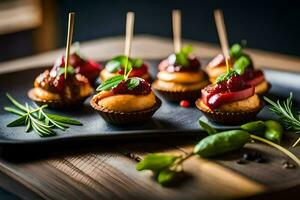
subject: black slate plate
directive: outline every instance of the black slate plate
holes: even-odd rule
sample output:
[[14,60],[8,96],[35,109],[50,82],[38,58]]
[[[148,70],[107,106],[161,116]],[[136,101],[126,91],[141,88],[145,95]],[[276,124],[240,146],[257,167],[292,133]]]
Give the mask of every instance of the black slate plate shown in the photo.
[[[52,137],[42,138],[33,132],[25,133],[25,127],[17,127],[9,128],[5,126],[17,117],[15,115],[8,113],[3,110],[3,106],[11,105],[9,101],[5,96],[6,91],[12,95],[12,96],[21,102],[31,102],[27,96],[27,92],[32,86],[34,78],[46,68],[38,68],[36,69],[25,70],[4,74],[0,74],[0,103],[1,107],[0,112],[0,144],[24,144],[62,141],[69,140],[98,139],[119,139],[131,137],[139,137],[165,135],[193,135],[203,133],[199,127],[198,120],[202,116],[201,112],[194,107],[187,108],[183,108],[175,104],[164,101],[161,108],[157,111],[151,120],[142,125],[136,126],[119,127],[108,124],[90,107],[88,98],[83,107],[76,111],[60,112],[51,110],[51,112],[73,117],[81,121],[85,126],[72,126],[66,132],[57,131],[57,135]],[[291,90],[294,94],[294,102],[300,102],[300,74],[269,70],[265,70],[266,78],[271,82],[272,86],[270,96],[275,96],[281,98],[286,98]],[[148,61],[153,78],[156,72],[157,61]],[[266,108],[257,116],[260,118],[269,118],[273,116]],[[217,126],[220,128],[227,128],[223,126]]]

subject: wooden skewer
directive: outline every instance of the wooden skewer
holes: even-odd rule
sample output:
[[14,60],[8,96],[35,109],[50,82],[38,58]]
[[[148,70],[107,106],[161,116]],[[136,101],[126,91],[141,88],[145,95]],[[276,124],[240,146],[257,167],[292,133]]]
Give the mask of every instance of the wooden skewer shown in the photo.
[[222,51],[226,60],[228,60],[230,58],[229,49],[228,41],[227,37],[226,30],[224,22],[223,13],[221,10],[215,10],[214,13],[215,18],[215,22],[217,27],[218,34],[221,45]]
[[126,67],[125,65],[124,75],[126,76],[127,71],[128,59],[130,55],[131,51],[132,38],[133,36],[134,20],[135,16],[133,12],[128,12],[126,18],[126,31],[125,46],[124,53],[127,58]]
[[69,58],[70,50],[72,42],[73,36],[74,22],[75,14],[76,13],[72,12],[70,14],[69,12],[68,25],[67,41],[66,45],[65,60],[65,74],[64,72],[65,79],[67,76],[67,68],[69,65]]
[[173,34],[173,41],[174,49],[175,53],[178,53],[180,51],[181,47],[181,14],[180,10],[173,10],[172,13],[172,18]]

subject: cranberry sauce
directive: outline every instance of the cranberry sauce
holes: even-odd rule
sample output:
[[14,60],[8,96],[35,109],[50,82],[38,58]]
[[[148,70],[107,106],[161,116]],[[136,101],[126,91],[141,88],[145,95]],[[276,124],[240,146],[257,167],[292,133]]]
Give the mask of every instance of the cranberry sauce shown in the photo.
[[115,94],[128,94],[141,95],[145,95],[150,93],[151,91],[151,87],[149,83],[142,79],[138,78],[139,79],[139,83],[135,88],[131,89],[128,88],[128,84],[130,80],[131,79],[124,80],[118,84],[115,88],[112,89],[112,92]]
[[210,85],[201,90],[202,100],[209,108],[213,110],[223,103],[228,102],[239,100],[250,97],[254,94],[254,87],[250,85],[245,82],[242,76],[238,75],[233,75],[228,79],[213,85]]
[[201,64],[199,60],[196,57],[192,56],[188,56],[189,66],[183,66],[176,64],[176,56],[177,55],[173,54],[166,59],[162,61],[161,62],[158,66],[159,71],[174,72],[191,71],[199,71],[200,67],[201,69]]
[[[76,72],[81,74],[88,78],[91,83],[92,83],[95,81],[99,74],[102,68],[102,66],[92,60],[86,60],[79,56],[78,54],[74,53],[72,54],[71,54],[69,58],[70,66],[72,66],[75,70]],[[61,56],[56,62],[54,66],[57,67],[64,67],[65,63],[64,59],[66,58],[63,56]]]

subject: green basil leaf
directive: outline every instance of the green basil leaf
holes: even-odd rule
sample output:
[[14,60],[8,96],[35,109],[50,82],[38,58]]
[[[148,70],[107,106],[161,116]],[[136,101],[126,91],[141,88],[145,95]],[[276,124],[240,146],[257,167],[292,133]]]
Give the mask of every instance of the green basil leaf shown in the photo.
[[119,84],[123,79],[124,81],[124,75],[119,75],[115,76],[111,78],[100,84],[96,90],[99,91],[107,91],[113,88]]
[[162,169],[166,168],[170,166],[175,162],[178,157],[177,156],[161,154],[149,154],[141,161],[136,165],[136,169],[139,171],[143,170],[147,170],[158,171]]
[[79,121],[71,118],[58,115],[52,114],[46,114],[48,118],[49,118],[56,121],[67,124],[76,125],[81,125],[83,124]]
[[127,86],[129,90],[132,90],[139,85],[140,81],[140,79],[136,77],[132,77],[134,78],[131,78],[127,80]]
[[241,45],[236,43],[237,44],[232,45],[232,47],[230,49],[230,56],[234,57],[235,58],[239,58],[242,54],[242,49]]
[[181,52],[178,53],[176,53],[176,64],[180,65],[184,67],[189,66],[189,64],[190,64],[187,56],[185,56],[187,55]]
[[190,54],[193,50],[193,49],[192,45],[187,45],[185,46],[181,49],[181,52],[186,55]]
[[174,171],[167,169],[160,171],[157,176],[157,182],[161,184],[162,186],[166,186],[171,185],[176,182],[176,180],[179,174],[179,172]]
[[202,128],[210,135],[216,134],[217,132],[214,128],[208,125],[208,124],[201,120],[199,120],[199,123]]
[[115,60],[112,60],[108,62],[105,66],[106,70],[112,73],[116,72],[117,71],[121,68],[121,63],[119,61]]
[[250,64],[250,59],[246,56],[240,56],[242,57],[238,58],[238,60],[236,60],[233,67],[236,72],[240,75],[244,74],[244,73],[246,69]]
[[142,59],[138,58],[134,59],[131,59],[131,62],[134,68],[139,68],[143,65],[144,61]]
[[22,115],[24,116],[21,116],[7,125],[7,127],[11,127],[20,126],[25,124],[25,122],[27,115]]

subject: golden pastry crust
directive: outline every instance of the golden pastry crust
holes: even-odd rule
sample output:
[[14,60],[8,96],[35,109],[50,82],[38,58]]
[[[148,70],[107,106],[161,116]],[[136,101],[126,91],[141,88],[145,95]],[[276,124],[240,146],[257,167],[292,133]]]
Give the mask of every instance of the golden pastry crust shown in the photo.
[[227,67],[225,66],[217,66],[219,67],[210,68],[212,67],[207,67],[206,71],[208,75],[211,82],[214,83],[215,83],[215,82],[217,78],[218,77],[223,74],[226,74],[227,70]]
[[[101,81],[106,81],[108,79],[117,75],[121,75],[118,73],[112,73],[108,71],[105,69],[103,69],[100,73],[100,77]],[[145,73],[147,74],[143,74],[143,75],[139,77],[146,80],[150,80],[150,75],[149,73]]]
[[263,94],[267,92],[269,88],[269,84],[265,79],[264,81],[255,86],[255,93],[258,94]]
[[123,112],[132,112],[145,110],[150,108],[154,106],[156,102],[156,98],[153,92],[150,93],[146,95],[141,95],[123,94],[108,96],[104,98],[100,98],[107,95],[105,94],[108,92],[103,91],[96,95],[96,97],[99,97],[98,104],[99,106],[109,110]]
[[169,82],[179,83],[186,84],[194,83],[198,83],[206,79],[206,76],[204,72],[203,71],[195,72],[172,72],[172,73],[164,71],[162,71],[157,74],[157,78],[162,81]]
[[[231,113],[238,112],[247,112],[252,111],[260,107],[260,100],[258,96],[259,95],[254,94],[254,95],[246,99],[241,100],[228,103],[225,103],[218,107],[217,110],[221,112],[233,112]],[[210,108],[208,108],[201,100],[200,104],[201,108],[207,111],[211,111]]]
[[[187,84],[172,82],[165,81],[159,80],[155,80],[152,85],[154,89],[169,91],[186,91],[199,90],[203,88],[209,84],[209,81],[205,80],[202,81],[197,83],[187,83]],[[199,92],[200,94],[200,91]]]

